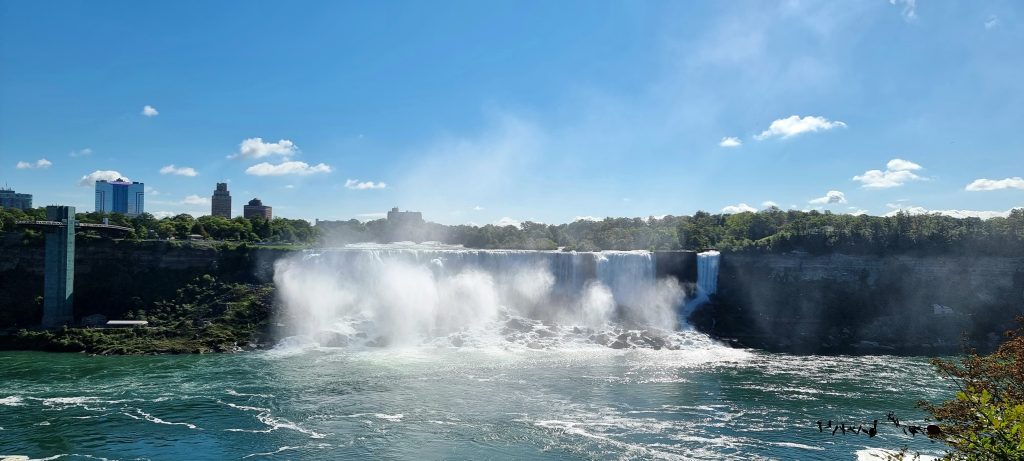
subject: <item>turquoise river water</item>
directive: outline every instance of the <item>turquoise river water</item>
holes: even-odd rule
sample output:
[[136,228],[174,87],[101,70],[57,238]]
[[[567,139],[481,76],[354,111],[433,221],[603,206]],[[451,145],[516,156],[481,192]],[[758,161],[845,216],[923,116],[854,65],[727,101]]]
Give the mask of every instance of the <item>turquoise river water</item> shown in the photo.
[[[885,356],[853,357],[790,356],[725,348],[691,333],[681,350],[616,350],[598,346],[540,350],[525,348],[400,348],[355,350],[315,347],[284,347],[270,351],[220,355],[113,357],[23,352],[0,354],[0,454],[27,456],[34,459],[147,459],[162,460],[267,459],[698,459],[731,460],[788,459],[813,460],[872,459],[869,449],[909,447],[922,453],[939,454],[942,447],[921,437],[911,438],[884,422],[886,413],[893,410],[905,420],[923,421],[914,404],[918,398],[937,399],[949,394],[924,359]],[[860,424],[881,418],[878,437],[818,432],[818,419]]]

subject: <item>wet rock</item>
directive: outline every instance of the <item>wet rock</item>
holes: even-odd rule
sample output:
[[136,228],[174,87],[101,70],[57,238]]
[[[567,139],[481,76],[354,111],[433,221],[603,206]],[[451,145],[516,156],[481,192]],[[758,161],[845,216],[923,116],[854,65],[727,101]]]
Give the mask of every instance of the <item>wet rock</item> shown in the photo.
[[525,332],[533,331],[533,326],[526,322],[521,319],[514,318],[507,321],[504,328],[514,331]]
[[366,346],[371,347],[385,347],[389,344],[389,340],[384,337],[380,336],[366,343]]
[[317,342],[322,346],[327,347],[344,347],[349,345],[349,338],[346,336],[339,333],[331,332],[323,332],[319,334]]
[[608,334],[604,333],[600,333],[592,337],[592,341],[598,344],[606,346],[612,341]]
[[539,343],[534,341],[527,344],[527,347],[531,349],[543,349],[544,347],[543,345]]
[[641,332],[641,339],[643,343],[652,348],[656,350],[659,350],[666,346],[667,341],[662,337],[652,333],[648,331]]
[[551,330],[546,329],[536,330],[537,335],[542,338],[550,338],[558,336],[557,333],[551,331]]
[[625,341],[618,340],[607,346],[613,349],[623,349],[628,347],[628,345]]
[[464,343],[464,340],[460,337],[454,337],[450,339],[450,342],[453,346],[458,347],[462,347]]

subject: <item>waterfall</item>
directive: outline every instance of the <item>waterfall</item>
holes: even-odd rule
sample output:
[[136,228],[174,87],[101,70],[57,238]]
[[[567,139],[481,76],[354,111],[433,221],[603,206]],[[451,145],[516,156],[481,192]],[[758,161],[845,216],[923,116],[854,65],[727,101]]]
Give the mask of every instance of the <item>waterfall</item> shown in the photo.
[[466,335],[479,339],[484,330],[507,337],[521,334],[530,337],[529,345],[540,341],[531,335],[536,331],[545,338],[562,337],[554,331],[565,326],[576,335],[591,335],[591,331],[615,327],[676,329],[676,308],[681,304],[683,292],[675,278],[657,280],[653,253],[645,251],[576,252],[509,250],[476,250],[440,245],[363,245],[332,249],[320,249],[277,261],[274,278],[281,299],[285,304],[285,322],[293,326],[297,335],[323,338],[326,333],[332,343],[370,340],[376,345],[415,343],[458,335],[462,344]]
[[681,317],[684,319],[690,315],[695,309],[708,302],[709,296],[717,292],[718,277],[720,254],[718,251],[711,250],[697,254],[697,284],[695,296],[688,300],[680,313]]
[[618,304],[629,306],[639,306],[645,301],[644,297],[648,288],[655,280],[655,267],[653,255],[649,252],[643,251],[607,251],[595,253],[596,263],[596,279],[611,290]]
[[699,289],[706,295],[711,295],[717,293],[720,252],[712,250],[697,254],[698,274],[697,281]]

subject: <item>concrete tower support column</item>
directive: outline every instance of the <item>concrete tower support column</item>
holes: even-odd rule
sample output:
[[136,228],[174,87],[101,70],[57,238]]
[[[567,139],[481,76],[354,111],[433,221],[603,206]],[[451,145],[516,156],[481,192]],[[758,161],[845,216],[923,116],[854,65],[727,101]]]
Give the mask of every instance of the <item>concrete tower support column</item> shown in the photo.
[[55,229],[46,231],[45,240],[44,306],[43,313],[43,327],[54,328],[73,323],[73,307],[75,258],[75,208],[68,206],[47,206],[47,220],[63,222],[63,226]]

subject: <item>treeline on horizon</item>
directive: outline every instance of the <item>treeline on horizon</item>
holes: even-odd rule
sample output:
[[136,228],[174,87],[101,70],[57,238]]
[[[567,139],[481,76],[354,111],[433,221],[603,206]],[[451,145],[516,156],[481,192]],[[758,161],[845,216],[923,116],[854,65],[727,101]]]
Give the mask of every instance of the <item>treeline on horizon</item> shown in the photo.
[[1024,208],[1013,210],[1007,218],[957,218],[935,214],[914,215],[904,212],[889,216],[833,214],[829,212],[785,210],[773,207],[765,210],[732,214],[712,214],[700,211],[691,216],[667,216],[659,218],[608,218],[599,221],[579,220],[572,223],[553,225],[525,221],[519,226],[473,226],[463,225],[447,226],[429,222],[419,226],[395,226],[383,219],[363,223],[357,220],[318,223],[325,244],[338,244],[362,242],[429,241],[463,245],[470,248],[596,251],[601,250],[695,250],[714,249],[737,252],[764,252],[777,253],[797,251],[818,254],[835,253],[858,254],[948,254],[952,253],[1024,256]]
[[[187,240],[191,238],[211,239],[220,241],[310,244],[317,242],[319,235],[307,220],[289,219],[277,217],[272,219],[235,217],[231,219],[215,216],[203,216],[196,218],[186,213],[159,219],[148,213],[132,217],[117,213],[107,213],[89,212],[76,214],[76,220],[83,223],[102,223],[106,217],[109,224],[134,229],[126,237],[131,240],[150,239],[168,239]],[[46,220],[45,208],[37,208],[24,211],[10,208],[0,208],[0,232],[10,232],[16,230],[16,222],[26,220]]]
[[[816,254],[836,253],[855,254],[967,254],[1024,256],[1024,209],[1015,209],[1006,218],[957,218],[935,214],[914,215],[903,212],[890,216],[849,215],[815,211],[782,210],[774,207],[760,211],[731,214],[713,214],[700,211],[691,216],[667,216],[659,218],[608,218],[599,221],[579,220],[572,223],[552,225],[533,222],[502,226],[445,225],[436,223],[397,223],[382,219],[370,221],[320,221],[316,227],[303,220],[202,216],[198,218],[185,214],[158,219],[149,214],[129,218],[121,214],[79,213],[76,217],[82,222],[100,223],[105,216],[112,224],[133,228],[128,239],[188,239],[192,236],[221,241],[337,245],[352,243],[410,241],[433,241],[475,248],[586,251],[613,250],[692,250],[717,249],[725,251],[782,253],[795,251]],[[0,208],[0,231],[11,232],[19,220],[46,219],[43,207],[27,211]]]

